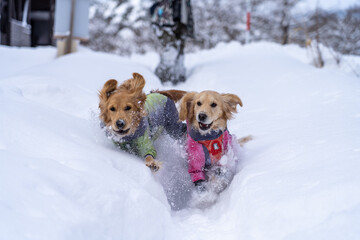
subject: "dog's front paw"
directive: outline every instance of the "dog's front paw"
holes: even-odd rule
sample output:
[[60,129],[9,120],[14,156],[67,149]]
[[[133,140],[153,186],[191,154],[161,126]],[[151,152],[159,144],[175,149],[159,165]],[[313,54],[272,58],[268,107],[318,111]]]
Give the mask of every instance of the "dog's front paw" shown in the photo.
[[200,193],[205,192],[207,189],[206,184],[208,183],[204,180],[199,180],[195,182],[194,183],[195,187],[197,192]]
[[146,166],[148,166],[153,172],[157,172],[160,168],[161,165],[160,162],[154,160],[153,162],[147,163],[146,162]]
[[157,161],[151,156],[147,156],[145,160],[146,162],[146,166],[150,168],[153,172],[155,172],[159,170],[161,166],[161,162]]

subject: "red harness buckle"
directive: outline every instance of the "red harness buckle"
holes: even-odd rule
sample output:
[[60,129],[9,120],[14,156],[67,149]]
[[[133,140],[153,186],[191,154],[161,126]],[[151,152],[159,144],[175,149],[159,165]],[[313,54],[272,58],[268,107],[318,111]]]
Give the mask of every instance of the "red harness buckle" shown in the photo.
[[210,140],[199,141],[199,143],[200,143],[206,147],[209,152],[210,157],[211,161],[211,164],[215,164],[216,163],[220,160],[223,155],[224,150],[223,145],[223,133],[221,136],[216,139]]

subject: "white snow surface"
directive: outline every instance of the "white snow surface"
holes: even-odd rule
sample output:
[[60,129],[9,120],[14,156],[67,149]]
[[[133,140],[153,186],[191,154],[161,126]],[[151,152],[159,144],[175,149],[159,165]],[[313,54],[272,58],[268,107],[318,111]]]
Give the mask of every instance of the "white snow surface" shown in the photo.
[[178,211],[172,210],[169,203],[173,200],[180,205],[186,201],[192,184],[187,173],[183,149],[165,136],[158,143],[159,159],[165,163],[161,170],[154,174],[147,168],[142,160],[118,150],[100,129],[97,114],[98,99],[97,94],[106,80],[113,78],[122,81],[130,78],[132,72],[140,72],[147,81],[145,91],[174,88],[170,86],[163,87],[152,72],[159,58],[155,53],[127,58],[82,49],[77,53],[56,59],[55,48],[18,48],[0,47],[0,240],[35,239],[77,239],[176,239],[289,239],[360,239],[360,79],[347,69],[330,63],[323,69],[313,68],[305,50],[294,46],[285,47],[270,43],[259,43],[242,46],[236,43],[219,45],[214,49],[186,55],[186,63],[189,79],[175,88],[193,91],[212,90],[239,95],[245,105],[228,125],[231,133],[239,137],[253,135],[254,139],[241,149],[240,169],[228,189],[221,194],[214,205],[204,209],[186,207]]

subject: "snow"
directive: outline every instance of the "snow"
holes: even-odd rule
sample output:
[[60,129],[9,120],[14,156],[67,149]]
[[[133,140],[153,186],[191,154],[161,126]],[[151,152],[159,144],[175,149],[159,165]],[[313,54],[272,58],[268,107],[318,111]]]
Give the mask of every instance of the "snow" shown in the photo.
[[[223,192],[215,204],[205,209],[189,208],[186,203],[190,197],[191,184],[186,171],[183,149],[165,136],[157,142],[159,157],[164,163],[163,168],[156,174],[151,173],[142,160],[117,150],[99,128],[97,92],[107,79],[114,78],[120,81],[130,78],[132,72],[140,72],[147,81],[145,91],[174,88],[162,85],[152,72],[159,58],[155,53],[127,58],[82,49],[77,53],[55,59],[56,49],[50,47],[33,49],[0,47],[0,190],[0,239],[220,239],[360,239],[360,233],[360,129],[360,81],[346,65],[337,66],[325,55],[327,66],[323,70],[313,67],[306,50],[293,46],[282,46],[263,42],[242,46],[238,43],[220,44],[214,49],[187,55],[185,64],[189,75],[187,82],[175,88],[198,92],[207,89],[238,94],[245,105],[229,124],[230,133],[240,137],[252,134],[255,138],[241,149],[240,169],[228,189]],[[183,210],[173,211],[167,198]],[[350,60],[360,62],[353,55]]]

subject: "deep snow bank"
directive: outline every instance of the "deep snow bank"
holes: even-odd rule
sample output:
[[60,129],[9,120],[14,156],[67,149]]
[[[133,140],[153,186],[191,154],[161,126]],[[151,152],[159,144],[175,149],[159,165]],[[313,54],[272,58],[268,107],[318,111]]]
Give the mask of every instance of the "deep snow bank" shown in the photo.
[[[0,84],[0,157],[1,161],[0,176],[0,233],[0,239],[111,239],[115,237],[124,239],[139,238],[155,239],[160,231],[164,237],[175,233],[171,225],[170,208],[161,187],[141,161],[133,157],[118,151],[104,136],[93,113],[97,107],[97,91],[108,78],[128,79],[133,71],[142,72],[151,84],[153,78],[147,69],[123,59],[108,55],[85,52],[58,59],[48,58],[46,62],[40,61],[35,65],[34,54],[45,49],[35,49],[31,55],[19,55],[32,63],[30,68],[13,71],[17,62],[6,62],[4,71],[9,70],[9,77],[1,78]],[[54,55],[54,49],[47,49],[45,58],[50,52]],[[15,49],[13,54],[18,54],[19,50]],[[8,55],[12,52],[4,48]]]
[[[97,124],[97,92],[108,78],[125,80],[135,71],[143,74],[147,82],[146,89],[163,88],[151,72],[157,60],[156,54],[133,56],[131,60],[111,55],[85,51],[54,60],[55,50],[51,48],[23,49],[0,47],[0,61],[2,68],[0,75],[0,239],[247,239],[357,239],[360,235],[360,177],[358,173],[360,166],[360,82],[350,74],[333,67],[318,70],[310,65],[305,51],[294,46],[284,47],[267,43],[252,44],[244,47],[234,43],[187,56],[186,65],[191,75],[187,82],[177,88],[198,91],[208,89],[239,94],[245,105],[230,123],[230,132],[240,137],[251,134],[256,138],[242,150],[241,170],[235,177],[229,189],[222,194],[217,204],[208,210],[187,209],[173,213],[168,203],[162,184],[166,181],[180,192],[189,188],[184,163],[177,145],[161,150],[159,156],[167,167],[154,177],[140,160],[119,151],[104,137]],[[176,171],[183,185],[169,181]],[[171,155],[179,151],[178,161]]]

